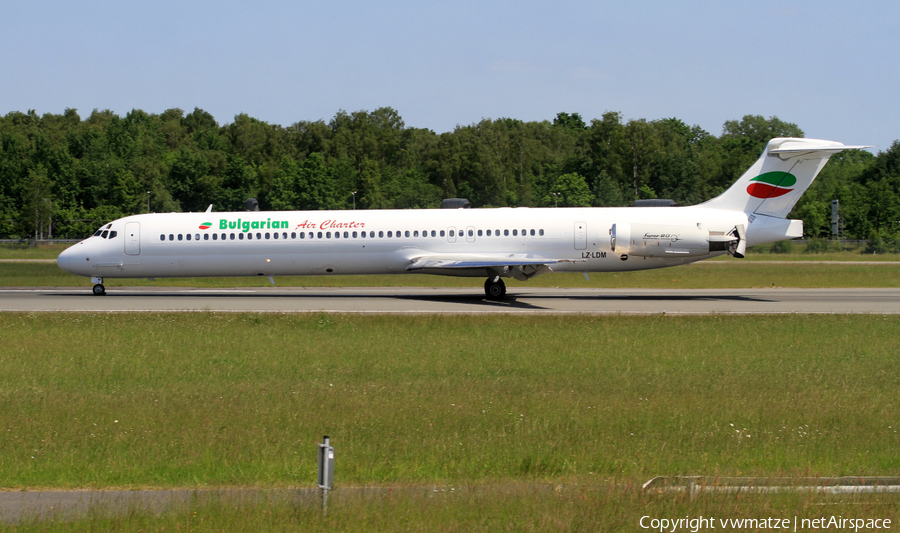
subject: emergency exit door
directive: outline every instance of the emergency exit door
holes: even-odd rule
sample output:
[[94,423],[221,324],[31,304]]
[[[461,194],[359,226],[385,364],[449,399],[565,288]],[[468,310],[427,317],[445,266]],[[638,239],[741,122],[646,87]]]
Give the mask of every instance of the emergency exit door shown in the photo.
[[587,247],[587,237],[586,222],[575,222],[574,227],[574,245],[576,250],[585,250]]

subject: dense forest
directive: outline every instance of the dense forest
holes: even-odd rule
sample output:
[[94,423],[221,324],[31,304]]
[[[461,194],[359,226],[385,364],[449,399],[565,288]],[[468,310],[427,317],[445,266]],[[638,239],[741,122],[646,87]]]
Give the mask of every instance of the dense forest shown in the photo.
[[[719,137],[675,118],[625,121],[620,113],[609,112],[587,124],[578,113],[559,113],[552,121],[526,122],[510,118],[488,119],[441,134],[407,125],[392,107],[372,111],[338,112],[330,121],[298,122],[288,127],[269,124],[242,114],[222,126],[204,110],[171,109],[157,115],[135,110],[122,117],[108,111],[93,111],[85,120],[72,108],[60,115],[12,112],[0,118],[0,238],[82,237],[107,220],[139,212],[204,211],[210,203],[218,211],[243,209],[245,198],[258,198],[261,209],[405,209],[438,207],[442,198],[465,197],[475,206],[625,206],[640,198],[671,198],[681,206],[701,202],[722,192],[756,160],[770,137],[804,135],[798,126],[773,117],[749,116],[726,122]],[[829,237],[831,200],[840,200],[844,237],[895,243],[900,234],[900,141],[876,156],[866,151],[848,151],[834,157],[791,215],[804,220],[807,237]]]

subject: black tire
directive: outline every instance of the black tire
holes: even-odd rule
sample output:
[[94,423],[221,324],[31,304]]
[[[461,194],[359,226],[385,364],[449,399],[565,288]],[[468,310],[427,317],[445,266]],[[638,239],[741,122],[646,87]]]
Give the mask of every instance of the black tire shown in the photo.
[[506,294],[506,289],[505,284],[501,278],[495,282],[490,278],[484,284],[485,295],[488,299],[497,300],[503,299]]
[[105,288],[104,285],[100,284],[96,284],[93,288],[93,294],[97,296],[102,296],[106,294]]

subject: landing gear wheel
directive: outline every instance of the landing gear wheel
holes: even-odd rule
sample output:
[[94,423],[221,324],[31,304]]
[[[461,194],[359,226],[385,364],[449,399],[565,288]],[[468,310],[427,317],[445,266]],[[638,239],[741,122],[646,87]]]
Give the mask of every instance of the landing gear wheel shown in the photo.
[[497,277],[495,278],[488,278],[484,285],[485,294],[488,299],[495,300],[499,300],[505,298],[506,292],[506,286],[502,279]]
[[93,286],[93,294],[97,296],[101,296],[106,294],[105,286],[101,284],[97,284]]

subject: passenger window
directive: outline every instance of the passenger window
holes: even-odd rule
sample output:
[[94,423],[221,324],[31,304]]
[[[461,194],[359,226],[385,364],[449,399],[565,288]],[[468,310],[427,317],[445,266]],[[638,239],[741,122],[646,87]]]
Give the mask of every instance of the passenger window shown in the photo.
[[371,231],[369,236],[370,238],[374,238],[375,236],[375,232],[373,231]]
[[238,233],[238,240],[243,240],[244,238],[244,233]]
[[544,230],[542,229],[539,230],[539,235],[542,236],[544,235]]
[[491,236],[492,234],[491,230],[486,230],[486,236]]
[[352,236],[353,238],[357,238],[358,234],[358,232],[354,231],[352,234]]
[[163,234],[160,235],[160,240],[163,241],[165,241],[165,235]]
[[477,232],[477,234],[480,238],[483,235],[482,230],[479,229]]
[[506,229],[504,231],[504,236],[509,236],[509,231],[510,230]]
[[525,236],[526,235],[526,231],[524,228],[521,232],[522,236]]
[[468,232],[468,236],[470,237],[474,236],[474,233],[472,229],[469,229]]
[[435,230],[431,230],[431,236],[434,237],[436,236],[436,232]]
[[187,234],[186,236],[186,240],[190,241],[191,239],[191,234]]
[[418,237],[419,235],[419,231],[417,230],[415,230],[413,234],[414,237]]
[[341,233],[339,232],[335,232],[335,238],[339,238],[341,237]]
[[449,232],[449,236],[451,237],[455,237],[455,230],[450,230]]
[[297,237],[297,236],[296,232],[292,232],[291,235],[291,239],[296,239]]
[[103,230],[101,234],[101,238],[107,238],[109,232],[107,231],[109,230]]
[[265,239],[270,239],[270,233],[266,232],[265,235]]
[[533,229],[530,230],[530,235],[533,236],[535,236],[535,230]]
[[182,241],[183,240],[183,236],[182,234],[178,234],[177,237],[178,241]]
[[205,241],[208,241],[209,239],[209,234],[204,234],[203,238],[204,238]]
[[247,233],[247,238],[248,240],[252,240],[253,238],[253,234],[251,233]]
[[317,233],[317,238],[321,239],[323,235],[322,231]]
[[261,235],[261,233],[256,233],[256,239],[259,240],[262,238]]
[[195,234],[195,240],[200,240],[200,234]]
[[212,234],[212,238],[213,240],[217,240],[218,238],[218,234]]
[[515,228],[513,231],[512,229],[512,232],[513,236],[517,236],[518,232]]
[[174,240],[174,236],[173,234],[169,234],[169,241],[173,241]]
[[230,240],[235,240],[235,235],[236,234],[232,233],[230,235]]
[[343,238],[349,238],[349,232],[345,232],[347,231],[343,232]]
[[440,237],[444,237],[445,235],[445,230],[440,230]]
[[405,232],[405,237],[409,238],[410,237],[410,233],[407,229]]
[[279,238],[279,234],[276,232],[273,233],[273,238],[277,240]]
[[495,236],[500,236],[500,231],[501,230],[497,229],[495,231]]
[[392,231],[388,231],[387,233],[387,237],[390,238],[393,236],[393,232]]
[[283,239],[287,239],[287,232],[283,232],[282,235],[282,237]]

